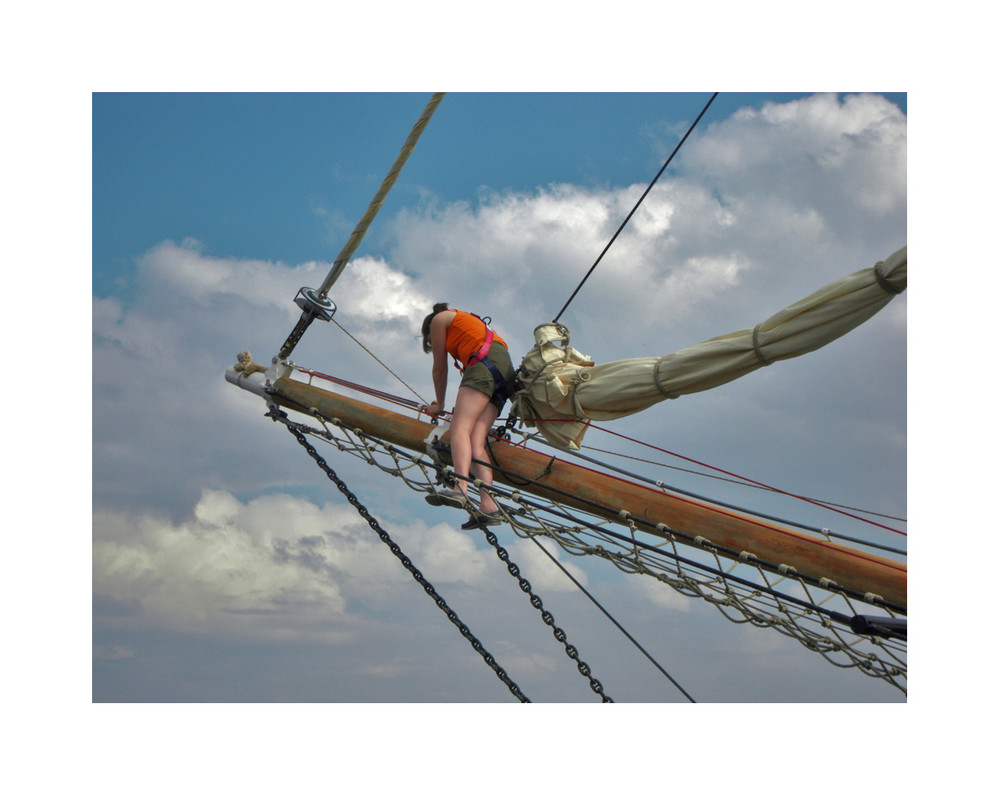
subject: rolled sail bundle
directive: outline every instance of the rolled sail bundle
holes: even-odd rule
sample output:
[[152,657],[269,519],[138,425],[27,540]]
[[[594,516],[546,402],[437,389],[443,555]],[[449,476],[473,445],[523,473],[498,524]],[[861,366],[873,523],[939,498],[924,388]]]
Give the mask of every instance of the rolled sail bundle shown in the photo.
[[776,361],[796,357],[818,349],[864,323],[906,288],[907,251],[905,246],[884,261],[844,277],[789,306],[754,327],[722,335],[665,356],[620,360],[599,365],[569,346],[569,330],[558,324],[546,324],[535,328],[536,345],[523,360],[522,389],[515,397],[518,413],[526,425],[536,427],[553,444],[577,450],[590,422],[611,420],[639,412],[663,400],[714,388]]

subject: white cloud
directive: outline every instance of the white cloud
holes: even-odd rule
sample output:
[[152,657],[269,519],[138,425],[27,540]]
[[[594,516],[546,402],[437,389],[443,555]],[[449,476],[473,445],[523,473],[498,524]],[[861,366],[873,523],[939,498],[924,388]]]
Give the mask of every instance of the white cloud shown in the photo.
[[[328,266],[313,261],[293,267],[268,261],[230,258],[208,255],[203,252],[203,243],[189,237],[179,245],[171,240],[163,242],[144,254],[137,263],[141,275],[147,282],[147,289],[155,294],[166,291],[168,295],[159,297],[164,300],[173,294],[202,308],[213,306],[213,301],[221,296],[238,297],[253,307],[266,309],[270,314],[282,314],[285,321],[296,318],[300,312],[291,301],[299,287],[320,282]],[[296,286],[289,295],[290,285]]]
[[[341,641],[354,627],[347,600],[378,610],[412,588],[412,580],[349,505],[317,505],[308,500],[281,494],[262,496],[244,503],[227,491],[205,489],[190,519],[177,523],[163,517],[99,510],[94,516],[94,591],[99,605],[132,606],[129,611],[109,610],[98,619],[106,626],[127,627],[136,623],[161,629],[284,638],[300,632],[312,640]],[[476,550],[471,537],[442,524],[430,528],[418,522],[405,528],[390,526],[391,533],[419,552],[424,573],[432,582],[483,585],[489,553]]]

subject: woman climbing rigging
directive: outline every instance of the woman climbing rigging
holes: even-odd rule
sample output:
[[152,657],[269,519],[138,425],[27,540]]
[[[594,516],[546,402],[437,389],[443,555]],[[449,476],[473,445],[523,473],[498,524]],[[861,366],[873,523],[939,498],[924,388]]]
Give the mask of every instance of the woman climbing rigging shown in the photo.
[[493,483],[492,469],[487,463],[486,439],[514,385],[514,371],[505,341],[493,332],[485,321],[477,315],[449,308],[447,303],[438,303],[422,324],[423,351],[433,354],[432,376],[436,400],[425,408],[430,414],[437,415],[444,411],[448,377],[448,355],[452,356],[462,374],[450,425],[453,466],[458,478],[456,488],[439,490],[426,499],[433,505],[446,505],[468,509],[473,517],[461,527],[468,529],[500,523],[497,506],[486,490],[480,490],[479,512],[471,508],[468,498],[468,479],[470,472],[488,487]]

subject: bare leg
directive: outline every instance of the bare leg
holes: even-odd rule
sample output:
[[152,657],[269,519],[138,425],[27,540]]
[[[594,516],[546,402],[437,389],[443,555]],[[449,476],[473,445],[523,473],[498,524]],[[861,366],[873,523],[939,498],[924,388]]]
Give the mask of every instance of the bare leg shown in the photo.
[[[460,476],[469,477],[474,448],[483,446],[486,434],[478,446],[473,443],[474,434],[479,434],[480,418],[491,409],[496,417],[496,409],[489,402],[489,397],[473,388],[460,386],[458,392],[451,422],[451,451],[455,472]],[[466,495],[468,483],[460,477],[457,488]],[[477,467],[477,477],[482,478]]]
[[[471,438],[472,446],[472,458],[481,462],[489,462],[489,453],[486,447],[487,436],[498,416],[499,412],[496,406],[488,402],[486,406],[479,416],[474,426]],[[493,470],[490,465],[477,463],[472,465],[473,474],[488,487],[493,485]],[[492,513],[497,510],[497,506],[490,495],[481,489],[480,494],[480,510],[485,513]]]

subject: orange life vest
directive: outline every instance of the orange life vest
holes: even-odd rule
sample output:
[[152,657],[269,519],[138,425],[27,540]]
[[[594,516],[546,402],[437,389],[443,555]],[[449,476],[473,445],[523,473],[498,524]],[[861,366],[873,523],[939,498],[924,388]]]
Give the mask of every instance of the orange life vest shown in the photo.
[[[488,328],[485,322],[476,315],[459,310],[455,310],[455,314],[448,328],[445,344],[447,352],[464,368],[468,363],[480,350],[487,338]],[[502,343],[506,348],[506,343],[499,335],[493,334],[493,341]]]

